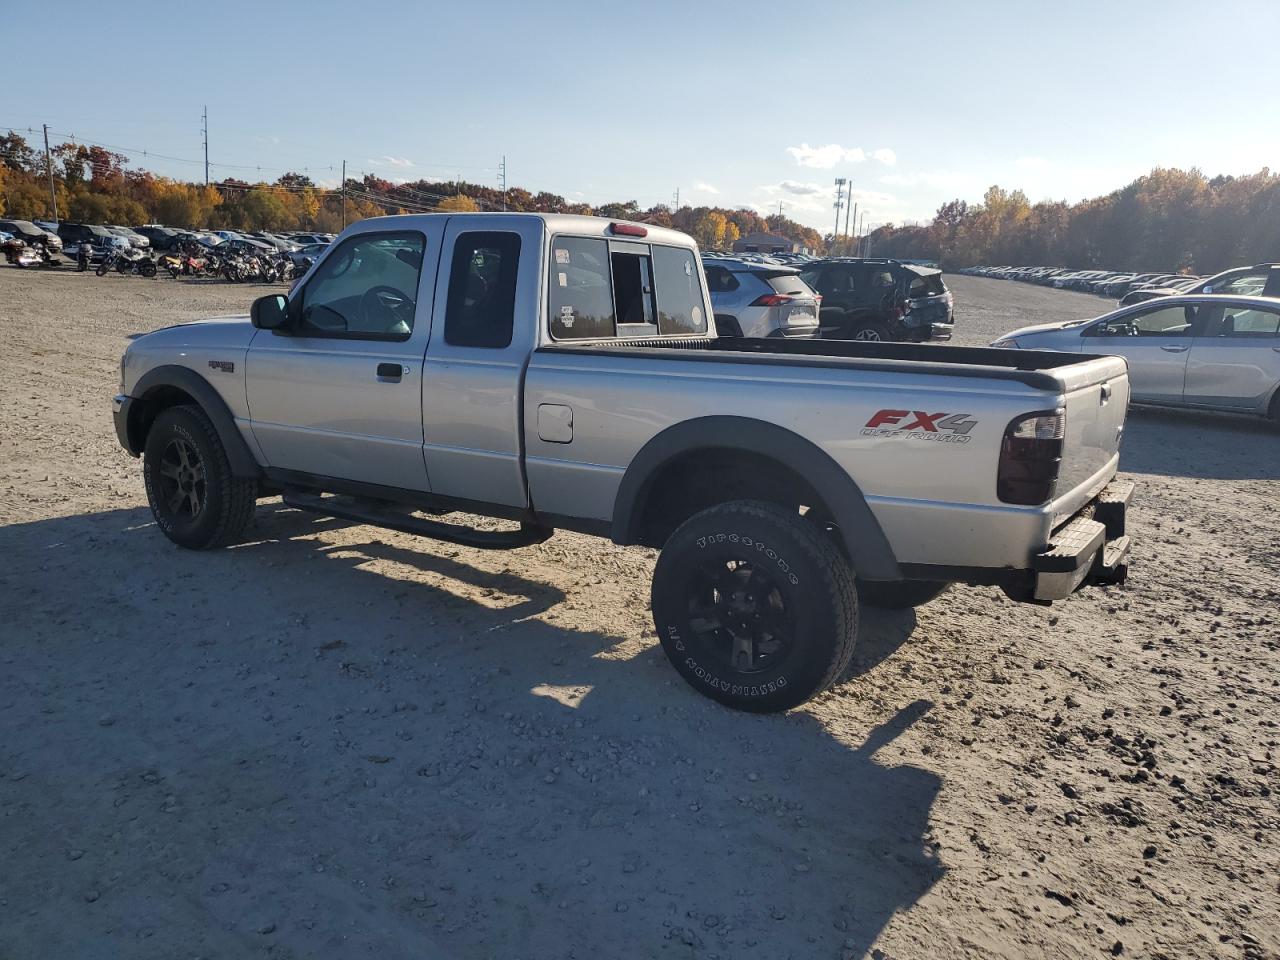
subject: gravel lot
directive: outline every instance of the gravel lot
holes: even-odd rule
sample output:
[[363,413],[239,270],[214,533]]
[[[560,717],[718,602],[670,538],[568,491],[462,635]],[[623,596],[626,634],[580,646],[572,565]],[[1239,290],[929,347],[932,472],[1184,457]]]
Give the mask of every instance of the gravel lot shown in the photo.
[[[316,957],[513,958],[678,957],[1272,957],[1280,955],[1277,728],[1280,687],[1280,435],[1255,422],[1182,413],[1134,412],[1121,468],[1138,482],[1132,579],[1124,589],[1094,590],[1048,609],[1012,604],[994,589],[958,588],[912,614],[867,613],[854,669],[829,695],[784,717],[736,715],[692,693],[667,665],[653,634],[646,601],[653,554],[565,533],[534,549],[489,554],[315,518],[263,502],[252,542],[220,553],[183,553],[152,527],[137,463],[116,447],[108,410],[126,337],[177,321],[246,309],[256,287],[0,269],[0,402],[0,860],[0,957]],[[1022,323],[1102,313],[1108,305],[1093,297],[976,278],[952,277],[962,342],[982,343]]]

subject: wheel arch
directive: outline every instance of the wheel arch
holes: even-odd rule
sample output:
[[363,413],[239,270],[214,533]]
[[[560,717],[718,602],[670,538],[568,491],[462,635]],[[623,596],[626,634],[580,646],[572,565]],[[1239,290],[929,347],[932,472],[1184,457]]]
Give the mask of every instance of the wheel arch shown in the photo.
[[139,378],[132,391],[133,402],[130,406],[128,421],[128,448],[137,456],[145,447],[147,435],[154,420],[162,411],[176,405],[191,404],[199,406],[212,422],[229,460],[233,475],[240,477],[260,477],[261,468],[240,432],[226,403],[211,384],[189,368],[175,365],[164,365],[152,369]]
[[[857,484],[829,455],[810,441],[785,428],[766,421],[734,416],[708,416],[674,424],[651,439],[635,456],[624,475],[615,498],[611,537],[617,543],[659,547],[679,523],[699,510],[723,502],[741,499],[763,499],[775,502],[798,503],[825,514],[837,526],[841,546],[860,577],[873,580],[894,580],[902,578],[892,548]],[[718,485],[728,479],[727,489]]]

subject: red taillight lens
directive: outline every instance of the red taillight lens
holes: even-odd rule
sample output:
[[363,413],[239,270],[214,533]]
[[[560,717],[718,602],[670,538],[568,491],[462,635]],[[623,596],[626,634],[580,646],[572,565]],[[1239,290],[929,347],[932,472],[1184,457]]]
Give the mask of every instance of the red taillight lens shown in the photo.
[[775,294],[769,294],[767,295],[762,295],[752,302],[751,306],[775,306],[791,302],[794,298],[790,296]]
[[1026,505],[1040,505],[1052,499],[1060,468],[1065,430],[1065,411],[1060,409],[1021,416],[1009,424],[1002,440],[997,479],[997,495],[1002,502]]
[[610,231],[616,235],[643,237],[647,236],[647,228],[634,224],[614,222],[610,224]]

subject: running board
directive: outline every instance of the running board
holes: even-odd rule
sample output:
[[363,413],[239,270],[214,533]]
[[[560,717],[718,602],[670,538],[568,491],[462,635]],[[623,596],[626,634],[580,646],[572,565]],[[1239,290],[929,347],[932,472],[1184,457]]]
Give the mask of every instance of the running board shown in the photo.
[[521,522],[519,530],[489,531],[420,518],[407,513],[383,508],[368,502],[342,497],[326,497],[322,495],[286,489],[282,499],[286,506],[315,513],[480,549],[512,549],[535,545],[544,542],[554,534],[554,528]]

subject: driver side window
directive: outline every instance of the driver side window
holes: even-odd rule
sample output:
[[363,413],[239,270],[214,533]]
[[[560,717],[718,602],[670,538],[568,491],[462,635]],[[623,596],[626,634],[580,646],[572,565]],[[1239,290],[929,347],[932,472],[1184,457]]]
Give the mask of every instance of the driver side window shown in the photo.
[[408,339],[413,329],[419,281],[425,246],[425,237],[420,233],[408,231],[358,235],[347,239],[316,268],[301,292],[301,303],[297,333],[302,336],[399,341]]
[[1136,315],[1130,314],[1107,321],[1097,326],[1092,332],[1091,336],[1193,336],[1197,309],[1194,305],[1180,305],[1171,307],[1164,307]]

